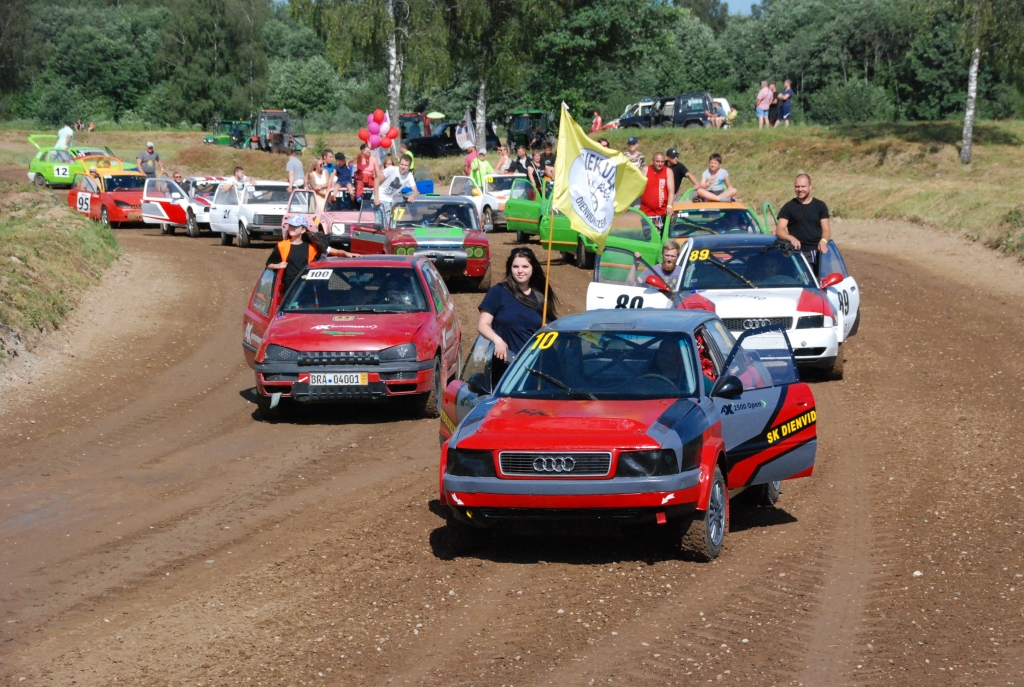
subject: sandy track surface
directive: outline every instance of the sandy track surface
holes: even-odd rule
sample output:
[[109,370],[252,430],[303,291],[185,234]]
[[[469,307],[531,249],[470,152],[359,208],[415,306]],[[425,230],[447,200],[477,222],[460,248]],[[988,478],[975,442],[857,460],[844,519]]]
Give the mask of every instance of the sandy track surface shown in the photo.
[[[386,406],[317,408],[292,424],[255,420],[251,374],[240,353],[241,313],[266,253],[142,230],[119,231],[127,256],[62,330],[0,377],[0,676],[5,684],[496,685],[594,684],[997,685],[1024,681],[1021,456],[1017,401],[1022,385],[1020,301],[1024,278],[1019,266],[958,238],[899,223],[837,222],[836,233],[863,292],[861,332],[847,346],[846,380],[814,384],[819,413],[819,465],[812,478],[786,483],[776,510],[735,507],[725,554],[711,565],[675,560],[645,541],[570,530],[504,537],[476,557],[451,557],[437,501],[437,422],[408,418]],[[581,310],[589,274],[556,261],[553,280],[570,309]],[[467,344],[472,339],[479,294],[458,293]],[[512,239],[496,234],[491,242],[502,264]]]

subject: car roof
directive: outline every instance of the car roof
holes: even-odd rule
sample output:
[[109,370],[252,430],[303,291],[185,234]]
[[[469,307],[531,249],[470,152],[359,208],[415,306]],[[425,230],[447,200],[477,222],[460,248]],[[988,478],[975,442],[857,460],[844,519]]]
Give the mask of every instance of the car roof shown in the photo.
[[726,248],[750,246],[751,247],[773,245],[778,239],[773,235],[741,233],[737,232],[718,235],[705,235],[692,237],[694,248]]
[[594,310],[564,316],[551,323],[548,328],[555,331],[575,331],[587,329],[605,331],[633,330],[650,331],[692,332],[699,324],[716,317],[713,313],[701,310],[679,309],[638,309],[610,309]]
[[472,200],[466,196],[444,195],[420,194],[413,200],[407,200],[404,204],[443,203],[453,203],[474,205]]
[[426,262],[428,258],[416,256],[403,256],[391,254],[380,254],[376,255],[366,255],[356,258],[321,258],[314,263],[321,267],[354,267],[377,266],[412,267],[418,262]]
[[673,207],[673,211],[688,210],[721,210],[730,209],[749,210],[748,206],[741,202],[676,202]]

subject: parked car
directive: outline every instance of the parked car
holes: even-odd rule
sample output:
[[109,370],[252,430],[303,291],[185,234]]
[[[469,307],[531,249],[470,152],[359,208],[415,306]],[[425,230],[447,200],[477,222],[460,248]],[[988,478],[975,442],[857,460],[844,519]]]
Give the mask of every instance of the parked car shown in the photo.
[[[459,123],[447,122],[433,128],[431,136],[410,137],[405,140],[408,148],[416,157],[440,157],[457,155],[463,152],[456,140],[456,130]],[[499,140],[489,122],[486,126],[486,146],[488,150],[496,149],[499,144]]]
[[142,221],[141,207],[144,183],[147,177],[142,173],[135,171],[127,171],[116,168],[95,169],[95,174],[77,174],[74,178],[67,199],[68,206],[82,214],[105,225],[114,226],[125,223],[133,223]]
[[483,180],[483,187],[478,186],[472,178],[465,176],[454,176],[450,185],[449,195],[466,197],[473,201],[480,213],[484,231],[491,232],[498,228],[506,229],[505,206],[510,196],[512,185],[517,179],[529,181],[525,174],[496,174],[488,174]]
[[640,116],[638,126],[645,128],[658,127],[706,127],[710,125],[705,112],[713,112],[714,105],[710,94],[705,93],[688,93],[679,95],[654,98],[649,112],[645,115]]
[[[38,151],[29,163],[28,180],[39,187],[56,186],[71,186],[76,175],[88,173],[92,167],[99,169],[115,169],[119,171],[134,170],[135,166],[127,164],[104,149],[97,153],[95,149],[72,148],[71,151],[54,148],[50,143],[55,143],[58,136],[45,134],[28,135],[28,140]],[[83,151],[82,155],[76,155],[76,151]]]
[[209,212],[217,190],[226,177],[214,176],[196,176],[186,178],[180,185],[170,179],[147,179],[143,193],[142,213],[144,222],[148,224],[159,224],[164,234],[173,234],[177,227],[185,228],[189,237],[198,238],[203,227],[209,229]]
[[295,189],[288,200],[287,209],[281,221],[286,224],[291,215],[301,215],[306,217],[308,226],[313,230],[325,234],[328,238],[331,246],[346,249],[350,249],[352,228],[360,219],[360,204],[351,200],[347,194],[330,195],[321,210],[318,206],[318,199],[312,191],[301,189]]
[[610,121],[603,128],[607,129],[638,128],[644,126],[644,118],[648,116],[653,105],[653,100],[649,99],[645,99],[627,106],[622,115],[618,118]]
[[248,247],[252,240],[276,240],[282,237],[282,222],[289,199],[288,183],[281,181],[256,181],[250,184],[237,184],[231,179],[219,186],[209,213],[211,232],[220,233],[222,245],[230,245],[237,235],[239,247]]
[[341,259],[330,258],[311,263],[284,294],[281,289],[282,270],[264,269],[258,279],[243,317],[243,350],[247,363],[254,369],[259,413],[264,419],[277,419],[282,411],[300,404],[346,401],[362,403],[392,399],[409,400],[423,416],[437,417],[442,393],[447,382],[458,374],[461,350],[461,330],[454,302],[432,262],[422,257],[388,255]]
[[650,527],[688,555],[706,561],[720,556],[729,530],[730,499],[744,492],[768,508],[779,499],[782,480],[811,476],[817,451],[815,398],[809,386],[800,381],[786,333],[776,328],[760,328],[735,339],[712,312],[616,310],[565,315],[537,332],[494,386],[487,372],[494,345],[480,337],[459,380],[450,383],[443,394],[441,414],[440,505],[447,509],[448,539],[458,555],[486,545],[489,531],[498,523],[580,521]]

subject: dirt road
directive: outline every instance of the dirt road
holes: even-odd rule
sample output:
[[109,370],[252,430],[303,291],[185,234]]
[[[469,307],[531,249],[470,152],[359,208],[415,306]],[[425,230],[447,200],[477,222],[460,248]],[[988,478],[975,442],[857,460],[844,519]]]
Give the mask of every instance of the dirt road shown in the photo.
[[[569,685],[622,684],[983,685],[1024,684],[1023,474],[1017,401],[1024,386],[1019,302],[1024,293],[1024,270],[978,246],[911,225],[837,222],[836,233],[864,295],[861,333],[848,345],[845,381],[816,384],[820,448],[814,477],[786,483],[777,510],[735,510],[724,556],[707,565],[663,558],[642,542],[562,533],[505,538],[477,557],[452,559],[447,550],[437,499],[437,423],[397,416],[385,407],[323,407],[290,425],[255,420],[251,373],[240,354],[241,313],[265,253],[136,229],[119,232],[128,258],[84,303],[70,325],[0,378],[0,676],[4,684],[335,685]],[[558,263],[553,276],[563,300],[581,310],[588,274]],[[466,336],[471,342],[479,294],[457,295]],[[502,263],[511,240],[499,234],[492,242]]]

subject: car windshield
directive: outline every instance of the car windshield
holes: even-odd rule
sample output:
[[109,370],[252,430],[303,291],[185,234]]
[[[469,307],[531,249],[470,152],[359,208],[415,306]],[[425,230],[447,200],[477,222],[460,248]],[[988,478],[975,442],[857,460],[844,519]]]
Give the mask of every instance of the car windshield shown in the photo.
[[414,268],[362,266],[358,267],[307,269],[288,291],[283,310],[287,312],[376,312],[383,313],[406,312],[421,312],[426,310],[426,301]]
[[476,206],[470,203],[438,202],[425,201],[396,206],[393,211],[394,223],[396,227],[449,227],[471,229],[479,229]]
[[286,186],[281,186],[257,185],[248,191],[247,204],[283,204],[287,203],[290,195]]
[[142,191],[146,178],[142,176],[126,175],[109,175],[104,178],[104,185],[107,192],[118,191]]
[[713,248],[713,249],[694,247],[685,260],[685,266],[681,282],[681,290],[793,287],[815,287],[816,283],[801,254],[775,244],[751,246]]
[[728,232],[761,233],[758,223],[750,211],[745,209],[688,209],[675,212],[669,234],[673,238],[711,233],[719,234]]
[[680,332],[594,331],[563,332],[541,331],[523,350],[501,380],[495,395],[517,398],[615,400],[692,397],[696,394],[697,369],[691,339]]
[[511,191],[512,183],[517,179],[525,179],[521,176],[493,176],[486,179],[488,191],[491,193],[499,193]]

